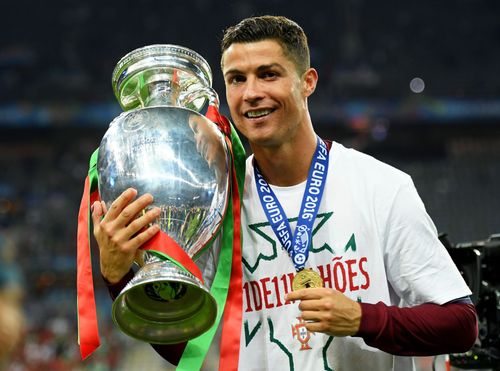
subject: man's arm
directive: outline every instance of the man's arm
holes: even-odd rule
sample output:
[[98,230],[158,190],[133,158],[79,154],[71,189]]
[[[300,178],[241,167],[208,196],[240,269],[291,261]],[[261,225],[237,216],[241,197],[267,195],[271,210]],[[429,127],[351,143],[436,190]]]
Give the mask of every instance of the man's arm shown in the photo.
[[477,337],[477,318],[475,308],[473,304],[451,302],[442,305],[427,303],[408,308],[392,307],[380,302],[376,304],[361,303],[362,316],[359,331],[354,335],[361,337],[369,345],[392,354],[406,356],[424,356],[440,354],[466,352],[471,348]]
[[477,338],[477,319],[475,309],[472,304],[452,302],[441,305],[428,303],[406,308],[402,308],[395,306],[388,306],[381,302],[375,304],[359,303],[352,300],[340,292],[327,288],[316,288],[294,291],[286,295],[287,301],[300,300],[299,308],[302,312],[302,318],[307,322],[305,326],[311,332],[321,332],[335,336],[355,336],[362,337],[367,344],[383,351],[397,355],[412,356],[420,356],[464,352],[471,348]]

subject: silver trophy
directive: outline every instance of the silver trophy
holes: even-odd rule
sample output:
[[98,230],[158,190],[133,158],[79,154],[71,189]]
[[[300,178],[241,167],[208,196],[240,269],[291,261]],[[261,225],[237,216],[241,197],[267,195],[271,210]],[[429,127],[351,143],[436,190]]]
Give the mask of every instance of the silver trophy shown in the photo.
[[[112,121],[100,144],[98,154],[99,194],[108,207],[128,187],[136,188],[140,194],[152,193],[155,205],[161,208],[161,214],[157,221],[162,231],[169,235],[195,262],[221,225],[228,203],[229,171],[229,156],[223,135],[215,124],[199,113],[208,103],[218,105],[217,93],[211,88],[212,76],[208,63],[195,51],[175,45],[151,45],[130,52],[119,61],[111,76],[114,92],[124,112]],[[200,335],[211,327],[215,320],[217,309],[216,302],[205,285],[188,271],[152,250],[144,251],[140,269],[115,300],[112,307],[113,320],[123,332],[134,338],[156,344],[167,344],[183,342]]]

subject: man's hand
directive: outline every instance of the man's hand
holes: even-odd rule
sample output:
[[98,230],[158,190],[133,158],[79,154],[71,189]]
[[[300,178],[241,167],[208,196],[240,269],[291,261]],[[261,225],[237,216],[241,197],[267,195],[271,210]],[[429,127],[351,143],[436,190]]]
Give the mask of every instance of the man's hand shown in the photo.
[[293,301],[300,300],[299,308],[302,312],[302,318],[306,323],[306,327],[309,331],[316,332],[320,332],[335,336],[348,336],[356,334],[359,330],[361,319],[361,308],[360,304],[352,300],[340,292],[329,288],[309,288],[291,292],[286,296],[286,300]]
[[156,207],[144,213],[144,209],[153,202],[153,197],[149,194],[143,195],[136,199],[137,193],[135,189],[129,188],[120,195],[112,204],[108,212],[104,203],[97,201],[93,203],[92,208],[93,232],[100,250],[100,262],[101,272],[105,279],[112,283],[117,283],[131,268],[139,248],[159,231],[157,224],[148,226],[160,215],[160,209]]

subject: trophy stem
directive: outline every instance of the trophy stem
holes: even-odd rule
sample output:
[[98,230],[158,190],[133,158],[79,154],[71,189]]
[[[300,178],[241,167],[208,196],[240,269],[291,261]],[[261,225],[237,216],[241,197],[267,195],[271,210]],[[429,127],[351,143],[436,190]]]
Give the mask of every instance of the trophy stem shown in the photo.
[[141,92],[141,96],[145,96],[147,97],[144,103],[145,107],[156,106],[179,106],[178,99],[180,90],[177,84],[176,84],[170,80],[165,80],[161,81],[156,81],[148,83],[143,87],[143,91]]

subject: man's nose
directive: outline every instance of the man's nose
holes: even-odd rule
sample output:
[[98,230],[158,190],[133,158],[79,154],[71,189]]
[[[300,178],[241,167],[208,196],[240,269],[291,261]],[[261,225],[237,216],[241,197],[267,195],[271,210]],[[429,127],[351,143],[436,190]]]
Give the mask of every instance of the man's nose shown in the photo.
[[263,97],[263,93],[260,85],[257,79],[253,78],[248,78],[245,85],[244,95],[243,97],[245,101],[250,102],[261,99]]

